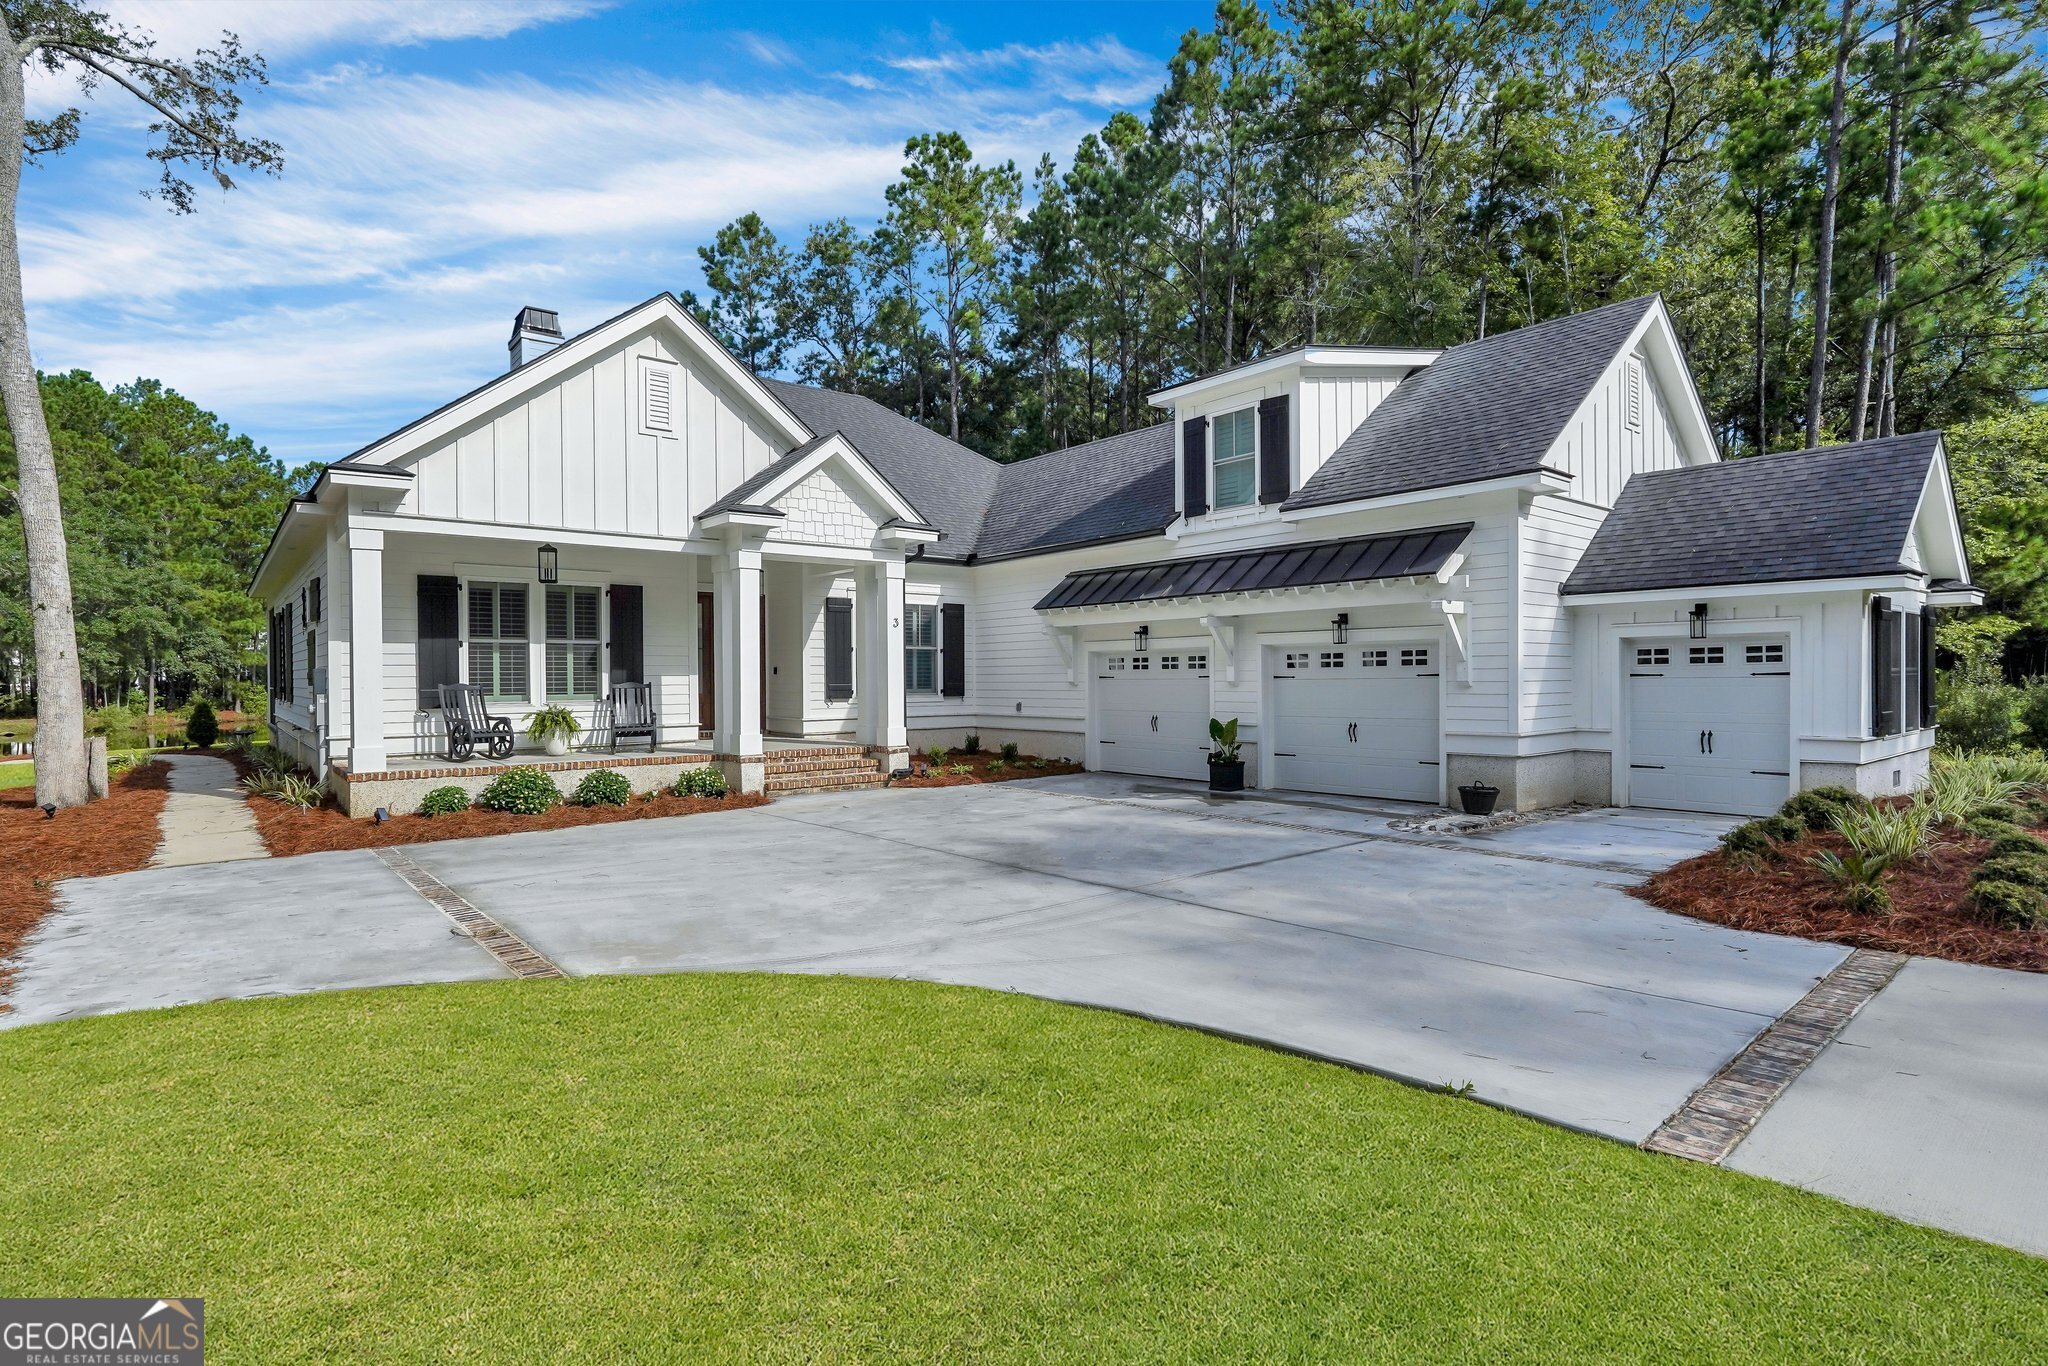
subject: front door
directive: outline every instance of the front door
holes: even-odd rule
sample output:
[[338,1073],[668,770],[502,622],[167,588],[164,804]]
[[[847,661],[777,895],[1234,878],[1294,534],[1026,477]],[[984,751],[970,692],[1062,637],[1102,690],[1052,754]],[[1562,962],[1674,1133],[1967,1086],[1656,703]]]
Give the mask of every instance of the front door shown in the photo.
[[[700,669],[700,682],[698,702],[698,723],[701,733],[708,735],[714,727],[716,686],[717,656],[715,648],[715,594],[700,591],[697,596],[698,610],[698,654]],[[768,667],[766,594],[760,600],[759,642],[760,646],[760,714],[765,725],[768,691],[767,685]]]

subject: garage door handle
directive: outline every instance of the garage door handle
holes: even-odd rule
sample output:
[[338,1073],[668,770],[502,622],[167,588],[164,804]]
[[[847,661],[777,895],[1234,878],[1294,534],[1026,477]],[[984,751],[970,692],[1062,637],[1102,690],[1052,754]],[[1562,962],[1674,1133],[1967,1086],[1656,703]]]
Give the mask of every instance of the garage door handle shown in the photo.
[[1661,765],[1632,763],[1628,766],[1633,769],[1649,769],[1662,770],[1667,766]]
[[1699,752],[1703,754],[1707,752],[1707,732],[1703,729],[1699,734],[1697,743]]
[[1711,729],[1706,732],[1706,752],[1711,755],[1714,751],[1714,733]]
[[1787,777],[1791,776],[1789,771],[1750,770],[1753,776],[1774,776]]

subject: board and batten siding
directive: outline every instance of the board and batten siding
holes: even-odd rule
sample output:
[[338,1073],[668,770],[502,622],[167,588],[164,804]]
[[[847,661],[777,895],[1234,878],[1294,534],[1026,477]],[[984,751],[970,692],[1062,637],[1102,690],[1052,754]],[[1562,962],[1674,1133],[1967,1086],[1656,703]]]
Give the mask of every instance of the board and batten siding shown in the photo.
[[[570,370],[545,388],[502,404],[408,462],[416,481],[400,512],[427,517],[615,533],[687,537],[699,512],[782,454],[786,446],[758,408],[681,355],[658,329],[651,329]],[[671,375],[670,428],[665,434],[646,427],[641,374],[646,365],[663,366]]]
[[1363,367],[1334,370],[1317,369],[1303,373],[1294,418],[1296,451],[1293,486],[1297,489],[1316,473],[1331,454],[1397,386],[1406,371],[1388,367]]
[[[1604,508],[1611,508],[1628,478],[1639,472],[1677,468],[1686,461],[1656,369],[1638,350],[1617,358],[1560,435],[1548,463],[1573,475],[1571,497]],[[1632,422],[1631,384],[1639,384],[1640,412]]]

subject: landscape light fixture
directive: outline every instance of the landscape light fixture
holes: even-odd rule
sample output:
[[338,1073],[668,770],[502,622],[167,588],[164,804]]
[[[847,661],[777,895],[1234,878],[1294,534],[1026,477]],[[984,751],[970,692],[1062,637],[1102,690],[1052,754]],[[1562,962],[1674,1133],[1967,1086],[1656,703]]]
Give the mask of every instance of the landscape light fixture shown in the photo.
[[53,819],[58,807],[53,803],[46,803],[42,805],[41,809],[46,819]]
[[1141,625],[1135,628],[1134,637],[1134,651],[1141,653],[1146,652],[1148,648],[1149,636],[1149,625]]
[[544,544],[539,547],[538,556],[538,579],[541,584],[554,584],[558,582],[558,551],[552,544]]
[[374,823],[380,825],[386,822],[390,817],[390,813],[387,807],[379,807],[374,810],[373,817]]
[[1348,643],[1348,613],[1339,613],[1332,619],[1332,644],[1341,645]]
[[1689,613],[1690,625],[1690,637],[1694,639],[1702,639],[1706,637],[1706,626],[1709,608],[1708,603],[1696,603]]

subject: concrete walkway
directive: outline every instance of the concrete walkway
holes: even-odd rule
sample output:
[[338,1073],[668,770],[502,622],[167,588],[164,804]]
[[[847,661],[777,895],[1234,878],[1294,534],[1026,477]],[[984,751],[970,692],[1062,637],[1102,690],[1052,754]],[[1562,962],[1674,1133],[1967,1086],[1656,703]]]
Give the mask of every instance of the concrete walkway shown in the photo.
[[270,857],[232,765],[225,760],[198,755],[180,754],[161,756],[170,766],[169,793],[160,816],[161,841],[151,860],[151,867],[177,867]]

